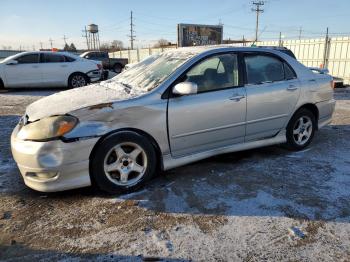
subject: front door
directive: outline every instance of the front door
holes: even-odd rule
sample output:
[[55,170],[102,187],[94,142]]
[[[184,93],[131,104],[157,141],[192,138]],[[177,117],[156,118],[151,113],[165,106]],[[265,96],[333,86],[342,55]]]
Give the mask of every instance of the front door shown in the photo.
[[244,141],[245,129],[246,107],[246,95],[245,88],[240,86],[237,54],[229,53],[209,57],[191,68],[183,77],[183,81],[196,83],[198,87],[198,94],[169,98],[168,111],[168,123],[171,152],[174,157],[186,155],[230,145]]
[[28,87],[28,86],[32,87],[39,86],[42,82],[42,71],[39,62],[39,53],[34,53],[32,54],[25,54],[15,59],[18,63],[18,64],[5,65],[4,67],[6,80],[6,86],[11,87]]
[[300,83],[291,67],[284,61],[275,56],[267,54],[249,54],[244,57],[247,84],[246,82],[247,100],[247,114],[246,141],[256,140],[271,137],[275,135],[284,127],[295,107],[300,93]]

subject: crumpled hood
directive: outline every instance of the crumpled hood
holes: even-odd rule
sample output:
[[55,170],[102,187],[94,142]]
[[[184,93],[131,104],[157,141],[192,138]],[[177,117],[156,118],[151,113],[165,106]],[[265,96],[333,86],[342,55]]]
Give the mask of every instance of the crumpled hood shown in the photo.
[[31,104],[27,107],[26,112],[29,121],[35,121],[49,116],[66,114],[73,111],[86,107],[133,98],[145,93],[145,91],[138,89],[130,89],[121,84],[112,80],[108,80],[97,84],[95,84],[84,87],[63,91],[43,98]]

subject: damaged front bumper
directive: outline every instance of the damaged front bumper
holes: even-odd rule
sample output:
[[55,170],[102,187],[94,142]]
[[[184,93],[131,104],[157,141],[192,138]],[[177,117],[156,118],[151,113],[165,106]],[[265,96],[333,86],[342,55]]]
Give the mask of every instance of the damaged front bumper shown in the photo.
[[101,79],[103,76],[103,71],[101,70],[93,70],[91,71],[90,71],[86,73],[90,80],[90,82],[95,82],[101,80]]
[[60,191],[83,187],[92,185],[89,173],[89,158],[92,150],[98,139],[99,138],[91,138],[68,143],[58,140],[43,142],[25,141],[17,138],[19,126],[16,126],[11,137],[11,148],[13,156],[17,164],[26,185],[35,190],[43,192],[49,192]]

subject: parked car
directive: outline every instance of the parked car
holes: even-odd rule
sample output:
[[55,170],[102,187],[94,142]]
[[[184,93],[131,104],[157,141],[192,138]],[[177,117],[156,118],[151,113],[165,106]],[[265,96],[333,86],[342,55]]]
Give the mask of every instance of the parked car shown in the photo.
[[81,53],[81,57],[88,59],[99,61],[101,61],[104,69],[111,70],[112,70],[116,73],[120,73],[128,62],[128,59],[122,58],[110,58],[108,52],[96,51],[89,51],[82,54]]
[[142,186],[160,170],[167,170],[219,154],[284,143],[292,150],[302,150],[310,144],[317,130],[331,122],[335,104],[333,97],[332,79],[329,75],[315,74],[288,55],[270,49],[256,48],[214,47],[195,47],[169,51],[159,55],[149,64],[137,64],[110,80],[86,87],[65,91],[39,100],[28,106],[24,115],[12,133],[11,142],[12,153],[26,184],[37,191],[59,191],[91,185],[92,181],[102,189],[111,192],[130,192]]
[[84,86],[91,82],[97,81],[101,78],[102,66],[99,62],[93,62],[65,52],[44,52],[24,52],[11,56],[0,62],[0,88],[35,87],[69,87],[71,88]]

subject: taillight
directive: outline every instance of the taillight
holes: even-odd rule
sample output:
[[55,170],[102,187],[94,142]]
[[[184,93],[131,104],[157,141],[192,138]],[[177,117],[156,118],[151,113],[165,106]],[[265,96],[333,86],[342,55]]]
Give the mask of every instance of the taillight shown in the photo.
[[333,79],[330,83],[332,88],[334,89],[335,87],[335,83]]
[[102,69],[102,65],[101,64],[97,64],[97,67],[100,71]]

